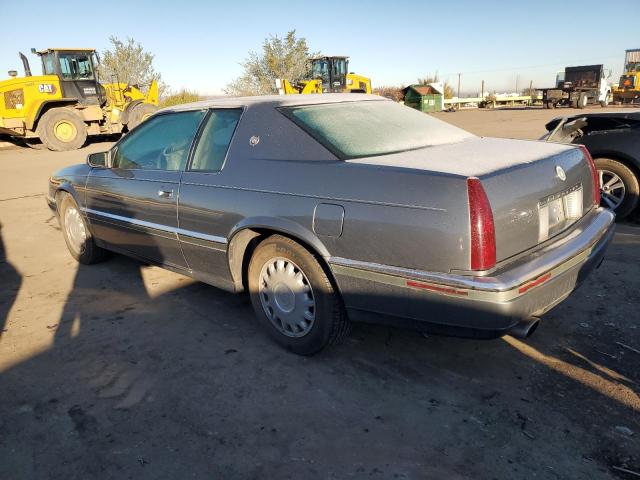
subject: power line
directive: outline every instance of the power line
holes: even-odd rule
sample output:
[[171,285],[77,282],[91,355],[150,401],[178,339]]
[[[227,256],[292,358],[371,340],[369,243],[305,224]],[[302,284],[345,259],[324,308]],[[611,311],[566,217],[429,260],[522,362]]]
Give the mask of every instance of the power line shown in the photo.
[[488,70],[484,70],[456,72],[441,74],[442,77],[446,77],[463,74],[491,73],[495,72],[512,71],[521,70],[550,67],[559,65],[576,64],[584,62],[598,61],[612,59],[614,58],[621,59],[622,55],[610,55],[612,56],[601,57],[594,57],[583,59],[568,61],[559,61],[555,63],[544,64],[529,66],[524,66],[507,68]]

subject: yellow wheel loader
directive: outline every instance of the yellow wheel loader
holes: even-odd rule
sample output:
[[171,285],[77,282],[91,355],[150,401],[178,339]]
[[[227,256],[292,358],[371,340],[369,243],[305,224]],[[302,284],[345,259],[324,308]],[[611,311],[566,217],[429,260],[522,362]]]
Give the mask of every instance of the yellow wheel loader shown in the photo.
[[55,151],[64,151],[78,149],[84,144],[88,135],[120,133],[133,128],[156,111],[158,103],[158,87],[156,81],[152,82],[146,95],[137,87],[118,82],[106,84],[99,83],[96,71],[98,57],[94,49],[50,49],[35,52],[41,59],[43,75],[33,76],[27,57],[20,53],[25,73],[25,77],[18,77],[15,70],[9,71],[9,79],[0,81],[0,133],[23,138],[39,138],[46,147]]
[[621,77],[618,86],[614,86],[612,91],[613,95],[613,99],[615,103],[640,103],[640,49],[631,49],[625,51],[625,56],[624,73]]
[[276,80],[276,87],[281,95],[294,94],[329,93],[372,93],[371,82],[369,78],[348,71],[349,57],[343,56],[323,56],[311,58],[311,79],[305,80],[293,84],[287,79],[280,79]]

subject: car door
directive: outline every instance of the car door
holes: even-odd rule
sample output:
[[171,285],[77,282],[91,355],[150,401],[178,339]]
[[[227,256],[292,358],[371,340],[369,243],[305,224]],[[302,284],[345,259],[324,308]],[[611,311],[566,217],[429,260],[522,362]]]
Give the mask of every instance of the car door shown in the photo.
[[235,107],[226,109],[212,109],[202,127],[190,164],[182,176],[178,209],[179,227],[179,238],[187,263],[195,277],[222,288],[230,288],[231,279],[228,267],[226,247],[226,237],[231,227],[237,220],[233,213],[234,207],[228,189],[224,188],[225,182],[223,168],[231,141],[243,110]]
[[97,168],[92,170],[87,180],[86,212],[95,236],[111,247],[154,262],[181,269],[187,268],[177,237],[177,200],[181,173],[184,169],[192,143],[205,111],[199,110],[155,115],[122,139],[110,152],[109,168]]

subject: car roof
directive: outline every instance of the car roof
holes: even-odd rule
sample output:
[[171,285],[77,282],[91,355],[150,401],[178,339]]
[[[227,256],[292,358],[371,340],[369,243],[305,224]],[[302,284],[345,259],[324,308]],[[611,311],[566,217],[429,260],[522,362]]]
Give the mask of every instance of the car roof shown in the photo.
[[285,106],[309,105],[366,101],[392,101],[380,96],[357,93],[329,93],[327,94],[282,95],[246,96],[248,97],[220,97],[197,102],[173,106],[160,110],[163,111],[185,111],[219,107],[223,108],[256,106],[261,105],[265,106],[270,105],[274,107]]

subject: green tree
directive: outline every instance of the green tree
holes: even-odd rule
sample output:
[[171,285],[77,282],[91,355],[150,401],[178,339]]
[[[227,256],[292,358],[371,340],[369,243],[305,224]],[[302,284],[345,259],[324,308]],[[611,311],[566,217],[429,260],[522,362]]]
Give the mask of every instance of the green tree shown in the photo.
[[115,36],[111,36],[109,40],[112,46],[111,49],[104,50],[101,55],[101,62],[98,70],[101,81],[106,83],[119,82],[126,83],[130,85],[136,85],[145,91],[154,79],[158,82],[159,92],[161,98],[167,90],[166,85],[162,82],[160,73],[156,72],[153,65],[154,55],[144,49],[142,45],[131,38],[127,38],[125,43]]
[[316,54],[310,53],[305,38],[297,38],[295,30],[290,30],[283,39],[276,35],[270,35],[264,42],[260,53],[250,52],[246,60],[241,64],[244,70],[243,74],[232,82],[226,87],[225,92],[230,95],[261,95],[277,93],[275,79],[286,79],[294,83],[306,77],[308,73],[308,63],[310,58]]
[[[437,72],[433,75],[432,75],[417,79],[417,83],[420,85],[427,85],[431,83],[440,83],[439,77]],[[449,83],[445,81],[443,84],[444,88],[444,98],[449,99],[453,98],[454,94],[454,90]]]

